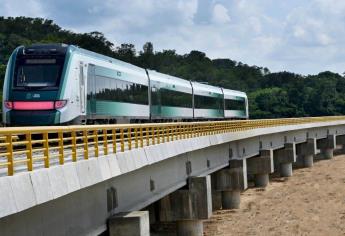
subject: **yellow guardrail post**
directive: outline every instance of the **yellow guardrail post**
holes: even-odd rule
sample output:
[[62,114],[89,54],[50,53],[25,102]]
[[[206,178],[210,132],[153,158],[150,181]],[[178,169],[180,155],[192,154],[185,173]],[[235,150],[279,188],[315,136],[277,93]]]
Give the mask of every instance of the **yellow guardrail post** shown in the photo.
[[13,152],[12,135],[13,134],[10,134],[6,135],[6,144],[7,142],[6,148],[7,154],[8,170],[8,175],[11,176],[14,174],[14,167]]
[[108,140],[107,135],[107,129],[103,129],[103,147],[104,155],[108,155],[108,143],[107,138]]
[[49,148],[49,141],[48,132],[45,132],[43,135],[43,140],[44,156],[44,164],[45,168],[49,168],[50,166]]
[[138,148],[139,144],[138,146],[138,129],[136,128],[134,129],[135,137],[135,148]]
[[89,154],[88,141],[88,130],[83,130],[83,134],[84,148],[84,159],[88,159]]
[[149,139],[150,141],[149,136],[149,127],[146,127],[146,133],[145,131],[146,139],[146,146],[149,146],[150,144]]
[[64,144],[63,131],[59,131],[58,133],[58,137],[59,141],[58,139],[59,151],[59,164],[62,165],[64,164]]
[[122,127],[120,130],[120,136],[121,148],[121,152],[124,152],[124,130]]
[[160,127],[157,127],[157,144],[160,144],[160,138],[161,140],[160,131],[161,131]]
[[153,126],[151,128],[151,134],[152,144],[155,145],[155,130]]
[[97,129],[93,131],[93,136],[94,136],[93,140],[94,146],[95,157],[98,157],[99,156],[99,152],[98,139],[98,131]]
[[170,126],[165,126],[165,129],[167,142],[170,142]]
[[71,132],[72,136],[72,141],[71,139],[72,143],[72,161],[75,162],[77,161],[77,153],[76,138],[76,131],[73,131]]
[[169,138],[168,127],[164,125],[162,128],[163,132],[162,130],[163,134],[163,138],[164,136],[163,141],[164,142],[169,142]]
[[171,132],[172,138],[171,139],[172,141],[177,140],[176,135],[176,126],[171,126]]
[[129,126],[127,129],[127,135],[128,149],[131,150],[132,148],[132,144],[131,133],[131,129]]
[[33,166],[32,149],[32,140],[31,133],[26,133],[26,148],[28,152],[27,153],[27,167],[28,171],[32,171],[33,170]]
[[113,149],[113,153],[116,153],[117,149],[117,140],[116,142],[117,138],[116,128],[115,128],[113,129],[112,130],[112,139]]
[[140,147],[143,148],[144,146],[143,133],[143,129],[144,128],[140,127]]

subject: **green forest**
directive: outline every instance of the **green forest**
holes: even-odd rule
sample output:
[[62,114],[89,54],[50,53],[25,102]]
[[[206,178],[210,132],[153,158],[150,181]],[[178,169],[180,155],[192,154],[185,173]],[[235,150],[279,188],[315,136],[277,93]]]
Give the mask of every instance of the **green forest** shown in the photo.
[[252,66],[229,59],[209,59],[205,53],[198,51],[193,51],[184,55],[177,54],[175,50],[171,49],[156,52],[151,42],[145,43],[141,49],[136,49],[133,44],[125,43],[116,46],[111,42],[100,32],[94,32],[79,34],[61,28],[51,20],[39,18],[18,17],[14,18],[0,17],[0,82],[2,86],[7,61],[12,51],[19,45],[28,45],[36,43],[62,43],[71,44],[134,64],[143,68],[147,68],[193,81],[206,82],[212,85],[244,91],[249,95],[250,118],[259,118],[296,117],[339,115],[345,113],[345,76],[328,71],[321,72],[316,75],[302,75],[284,71],[272,74],[267,67]]

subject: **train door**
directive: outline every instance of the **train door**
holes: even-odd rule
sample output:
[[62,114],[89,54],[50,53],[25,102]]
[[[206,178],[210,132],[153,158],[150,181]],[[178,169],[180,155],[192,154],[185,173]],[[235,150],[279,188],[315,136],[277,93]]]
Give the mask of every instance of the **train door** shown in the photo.
[[83,62],[80,62],[79,82],[80,98],[80,111],[83,115],[85,112],[85,105],[86,107],[85,100],[85,81],[84,66]]
[[96,114],[96,110],[95,91],[96,93],[95,84],[95,66],[91,64],[88,65],[87,80],[87,107],[86,109],[88,118],[93,119],[95,114]]

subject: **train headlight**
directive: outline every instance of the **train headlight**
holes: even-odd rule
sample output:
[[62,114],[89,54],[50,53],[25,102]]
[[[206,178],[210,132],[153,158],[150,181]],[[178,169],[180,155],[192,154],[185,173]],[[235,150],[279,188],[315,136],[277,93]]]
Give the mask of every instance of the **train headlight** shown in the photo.
[[11,101],[5,101],[4,104],[7,109],[13,109],[13,102]]
[[68,100],[57,100],[59,101],[55,101],[54,107],[56,108],[54,109],[59,109],[64,107],[65,105],[66,107],[67,101]]

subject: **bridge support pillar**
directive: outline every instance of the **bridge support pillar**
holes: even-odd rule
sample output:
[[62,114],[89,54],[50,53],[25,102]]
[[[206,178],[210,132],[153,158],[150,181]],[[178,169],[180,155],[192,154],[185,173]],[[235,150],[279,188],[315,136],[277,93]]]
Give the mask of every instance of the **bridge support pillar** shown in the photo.
[[236,209],[240,208],[240,191],[247,189],[247,173],[246,160],[229,160],[229,167],[221,170],[217,172],[216,190],[221,192],[222,200],[222,209]]
[[203,234],[203,225],[202,220],[179,220],[181,221],[177,221],[177,235],[190,236],[202,236]]
[[255,187],[265,187],[268,185],[269,181],[269,173],[273,173],[274,169],[273,154],[273,149],[268,149],[266,150],[261,150],[259,156],[248,158],[247,161],[248,174],[253,174],[254,176]]
[[177,221],[177,236],[203,236],[203,227],[202,220],[207,219],[211,216],[212,212],[211,185],[211,180],[209,175],[202,177],[190,177],[188,180],[187,188],[178,190],[164,198],[160,202],[160,221]]
[[333,151],[336,147],[336,135],[332,134],[333,135],[326,135],[328,136],[324,139],[321,139],[317,141],[317,147],[320,149],[321,153],[323,159],[332,159],[333,157]]
[[288,177],[292,176],[292,163],[296,162],[296,147],[295,143],[286,143],[283,149],[281,149],[274,151],[274,161],[275,169],[278,169],[281,177]]
[[213,211],[218,210],[222,208],[222,193],[216,189],[217,182],[217,178],[218,172],[216,172],[211,174],[211,180],[212,198],[212,207]]
[[309,138],[308,137],[307,142],[299,144],[296,147],[297,159],[296,166],[299,167],[308,168],[313,166],[314,158],[315,157],[317,148],[316,147],[317,143],[315,138]]
[[291,177],[292,175],[292,164],[291,162],[289,163],[281,163],[280,166],[280,176],[283,177]]
[[109,219],[109,235],[112,236],[150,236],[149,215],[148,211],[133,211],[135,212],[130,212],[120,213],[116,215],[115,215]]
[[336,145],[340,145],[342,146],[341,150],[340,150],[343,155],[345,152],[345,135],[340,135],[336,137]]

